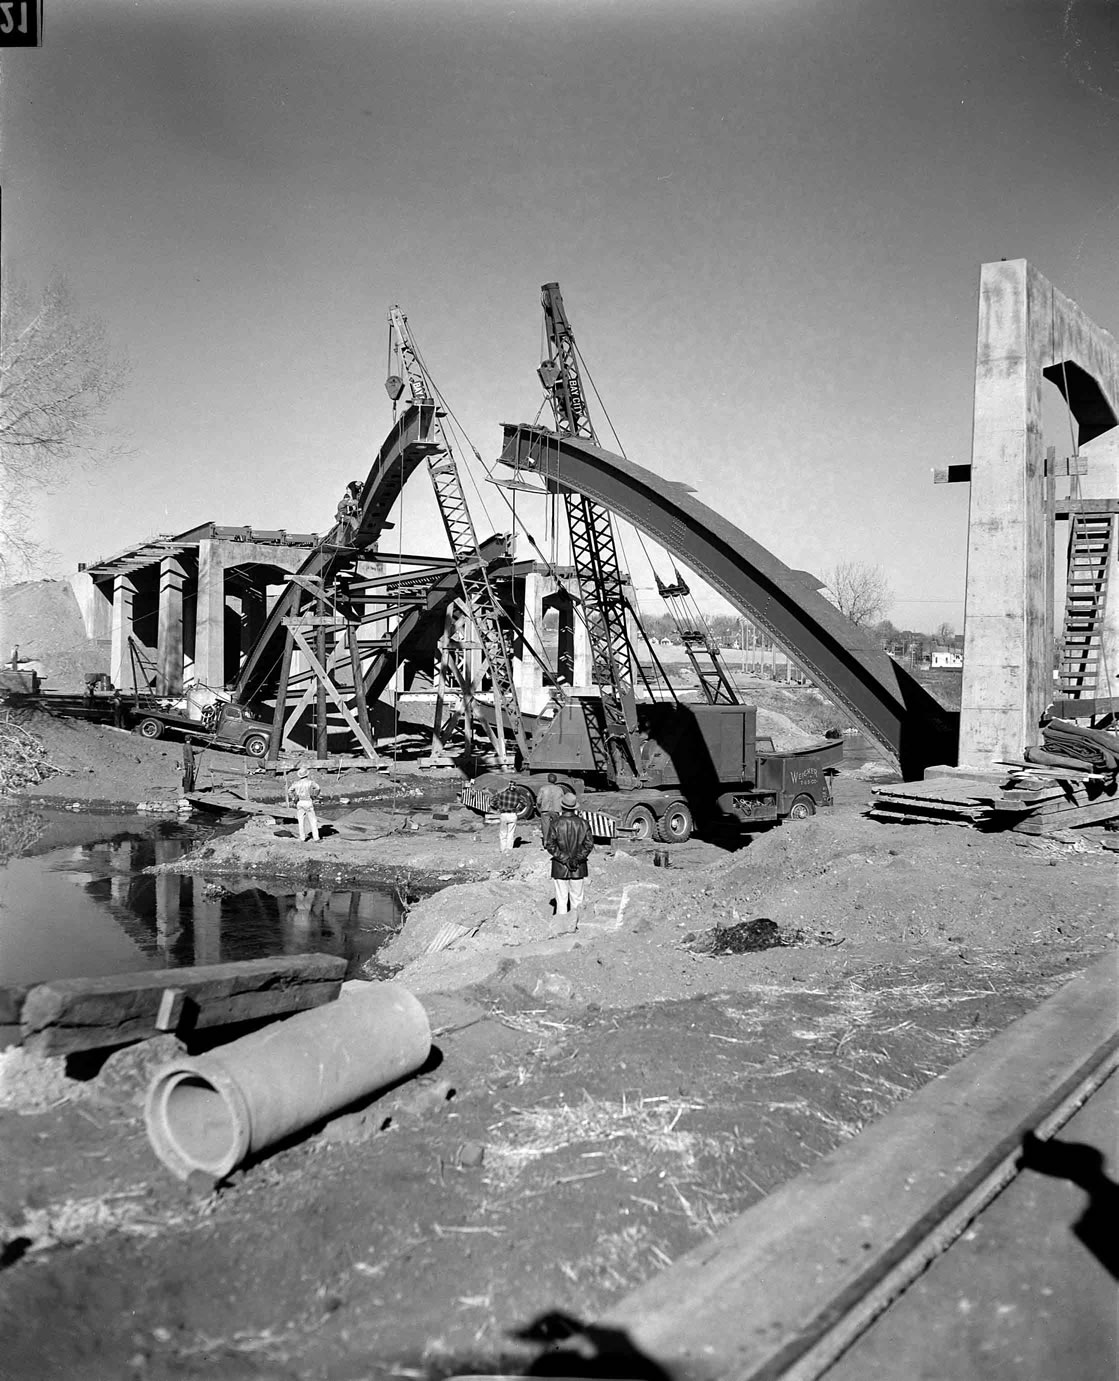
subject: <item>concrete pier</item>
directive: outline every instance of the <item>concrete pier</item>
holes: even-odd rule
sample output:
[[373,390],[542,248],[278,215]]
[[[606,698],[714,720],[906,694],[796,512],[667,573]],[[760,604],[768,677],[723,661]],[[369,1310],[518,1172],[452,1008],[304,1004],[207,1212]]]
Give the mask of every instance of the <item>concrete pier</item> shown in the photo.
[[154,690],[176,696],[191,679],[220,690],[235,678],[241,661],[254,643],[278,588],[302,565],[318,536],[220,526],[209,522],[179,535],[154,538],[111,558],[82,567],[72,581],[88,636],[110,643],[110,676],[115,686],[131,692],[134,678],[129,636],[137,640],[156,669]]
[[1053,551],[1045,505],[1045,464],[1041,419],[1043,386],[1047,380],[1066,394],[1082,447],[1115,427],[1119,416],[1119,344],[1023,259],[983,265],[980,282],[959,764],[981,768],[997,758],[1020,755],[1023,746],[1035,740],[1039,715],[1052,697],[1052,646],[1046,632],[1052,628]]

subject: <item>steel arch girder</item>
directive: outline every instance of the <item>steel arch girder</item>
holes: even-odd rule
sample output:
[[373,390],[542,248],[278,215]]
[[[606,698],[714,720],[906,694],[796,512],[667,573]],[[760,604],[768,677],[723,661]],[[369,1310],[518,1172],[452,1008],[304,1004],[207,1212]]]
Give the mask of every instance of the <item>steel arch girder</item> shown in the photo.
[[574,490],[602,504],[660,544],[714,588],[755,625],[765,630],[833,700],[842,705],[868,734],[897,758],[905,776],[918,775],[926,765],[956,760],[955,718],[868,636],[818,593],[818,582],[805,572],[795,571],[723,517],[693,497],[691,487],[667,480],[590,442],[526,424],[505,424],[501,464],[538,475],[551,489]]
[[[370,468],[359,499],[359,519],[352,542],[359,547],[371,546],[378,540],[388,516],[409,477],[429,453],[434,441],[435,406],[431,402],[407,407],[394,424]],[[277,599],[235,682],[234,697],[245,702],[258,698],[272,681],[283,649],[274,647],[283,630],[283,620],[295,614],[300,602],[301,579],[329,580],[354,557],[332,546],[329,536],[316,546]]]

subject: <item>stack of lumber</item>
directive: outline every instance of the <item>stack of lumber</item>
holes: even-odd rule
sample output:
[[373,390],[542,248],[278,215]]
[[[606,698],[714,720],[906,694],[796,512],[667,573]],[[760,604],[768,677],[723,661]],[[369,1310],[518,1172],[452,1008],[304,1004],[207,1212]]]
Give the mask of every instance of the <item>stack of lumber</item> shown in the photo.
[[868,813],[870,818],[911,823],[947,823],[988,830],[1011,829],[1020,833],[1046,835],[1060,830],[1119,818],[1119,792],[1114,775],[1039,767],[1025,762],[1012,762],[1003,780],[958,775],[874,788],[875,801]]

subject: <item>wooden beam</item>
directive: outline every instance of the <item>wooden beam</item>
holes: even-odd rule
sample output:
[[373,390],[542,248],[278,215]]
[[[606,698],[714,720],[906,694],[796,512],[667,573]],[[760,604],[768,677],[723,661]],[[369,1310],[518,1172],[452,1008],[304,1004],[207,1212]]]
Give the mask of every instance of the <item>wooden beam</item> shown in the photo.
[[338,996],[346,967],[346,959],[318,953],[239,962],[196,968],[164,969],[106,977],[58,980],[38,985],[28,992],[21,1007],[20,1026],[23,1046],[32,1053],[50,1056],[121,1045],[157,1035],[166,991],[181,991],[181,1015],[177,1029],[182,1031],[233,1024],[259,1018],[281,1016],[331,1002]]
[[1119,498],[1083,498],[1079,499],[1058,499],[1056,503],[1055,516],[1060,519],[1068,519],[1073,513],[1102,515],[1119,513]]
[[1097,697],[1080,699],[1059,699],[1052,702],[1048,708],[1051,717],[1072,720],[1098,717],[1119,712],[1119,697]]
[[1078,827],[1119,817],[1119,796],[1113,795],[1105,799],[1086,805],[1054,810],[1050,807],[1041,808],[1028,818],[1011,827],[1016,832],[1034,835],[1045,835],[1061,829]]
[[373,743],[363,732],[321,663],[303,635],[297,630],[293,629],[292,634],[311,666],[324,695],[329,695],[334,701],[350,729],[371,760],[378,761],[378,755]]

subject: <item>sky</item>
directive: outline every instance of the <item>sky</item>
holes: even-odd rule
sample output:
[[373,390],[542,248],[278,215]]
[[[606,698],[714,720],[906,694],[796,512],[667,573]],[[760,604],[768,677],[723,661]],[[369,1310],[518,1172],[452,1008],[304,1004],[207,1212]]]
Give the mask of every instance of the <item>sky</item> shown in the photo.
[[[984,261],[1025,257],[1102,326],[1119,327],[1119,4],[1107,0],[471,0],[314,0],[45,0],[43,48],[5,52],[0,65],[0,161],[4,271],[39,286],[58,273],[133,366],[110,420],[127,434],[129,455],[48,498],[39,515],[53,576],[202,522],[324,532],[347,480],[364,475],[393,420],[385,390],[388,306],[400,303],[441,391],[487,463],[500,449],[501,423],[534,419],[540,406],[540,284],[558,279],[588,369],[631,461],[679,481],[793,567],[823,575],[843,560],[881,565],[895,594],[890,619],[909,628],[962,627],[968,486],[933,486],[932,468],[969,460],[979,268]],[[422,468],[407,487],[392,537],[405,550],[445,550]],[[479,535],[511,526],[498,491],[480,481]],[[649,569],[630,533],[622,538],[643,606],[655,611]]]

